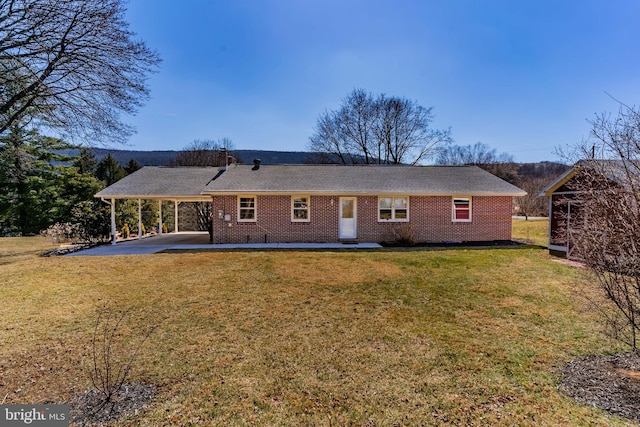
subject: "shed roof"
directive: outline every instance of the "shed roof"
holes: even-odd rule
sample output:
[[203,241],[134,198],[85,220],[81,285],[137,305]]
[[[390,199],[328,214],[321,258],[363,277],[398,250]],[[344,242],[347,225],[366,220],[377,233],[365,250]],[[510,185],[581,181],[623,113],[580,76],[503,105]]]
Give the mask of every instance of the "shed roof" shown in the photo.
[[144,167],[98,193],[96,197],[131,198],[171,198],[182,199],[203,197],[203,195],[243,194],[355,194],[450,195],[523,196],[526,192],[475,166],[459,166],[453,167],[429,166],[335,165],[245,165],[239,164],[220,169],[209,167]]
[[554,192],[568,181],[577,173],[578,167],[574,166],[566,171],[557,178],[542,189],[538,195],[539,197],[547,196],[551,196]]
[[584,169],[590,170],[605,179],[624,186],[630,179],[636,182],[640,179],[638,167],[632,162],[628,160],[587,159],[576,162],[572,167],[541,190],[538,196],[550,196],[568,182],[581,171]]

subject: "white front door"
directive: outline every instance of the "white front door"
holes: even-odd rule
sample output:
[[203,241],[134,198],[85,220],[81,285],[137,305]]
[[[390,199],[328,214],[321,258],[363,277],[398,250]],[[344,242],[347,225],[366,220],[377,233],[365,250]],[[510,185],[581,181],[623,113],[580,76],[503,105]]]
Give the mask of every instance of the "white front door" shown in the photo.
[[355,197],[341,197],[339,201],[340,202],[339,211],[340,220],[339,223],[339,238],[344,239],[355,239],[357,236],[357,205]]

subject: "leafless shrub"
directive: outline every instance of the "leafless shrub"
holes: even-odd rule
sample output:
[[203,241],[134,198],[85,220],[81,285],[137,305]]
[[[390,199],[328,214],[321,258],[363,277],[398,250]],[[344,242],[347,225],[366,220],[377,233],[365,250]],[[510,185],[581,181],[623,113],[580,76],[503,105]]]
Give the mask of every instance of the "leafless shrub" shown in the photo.
[[613,308],[601,310],[612,336],[630,346],[637,353],[640,327],[640,112],[635,108],[622,105],[618,117],[612,118],[606,114],[599,115],[592,122],[591,138],[584,142],[577,151],[582,160],[578,163],[578,170],[571,184],[578,192],[578,197],[573,201],[572,210],[565,220],[571,222],[567,238],[576,255],[584,261],[590,272],[590,278]]
[[99,397],[100,403],[94,410],[99,413],[106,405],[113,404],[114,396],[120,395],[127,382],[128,377],[142,347],[159,325],[155,324],[140,332],[134,340],[126,340],[123,333],[125,322],[132,310],[120,310],[104,306],[98,313],[94,328],[91,346],[91,366],[89,372],[89,377],[93,386]]
[[416,240],[414,231],[410,223],[403,223],[395,225],[392,229],[393,243],[396,244],[406,246],[411,246],[415,244]]
[[41,231],[41,235],[51,240],[52,243],[57,244],[75,242],[80,240],[83,233],[79,224],[71,223],[56,223],[45,230]]

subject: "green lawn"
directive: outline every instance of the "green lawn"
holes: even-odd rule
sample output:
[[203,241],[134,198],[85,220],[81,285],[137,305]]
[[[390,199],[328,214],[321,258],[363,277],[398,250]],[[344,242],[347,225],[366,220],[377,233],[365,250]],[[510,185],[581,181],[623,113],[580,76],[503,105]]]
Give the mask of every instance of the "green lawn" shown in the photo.
[[476,249],[352,252],[231,252],[108,257],[36,257],[36,253],[49,245],[38,238],[0,240],[0,396],[6,404],[62,401],[89,386],[85,369],[90,366],[89,347],[96,311],[106,303],[132,309],[132,317],[119,340],[135,338],[138,330],[158,321],[162,324],[144,347],[131,378],[158,384],[159,395],[147,410],[118,425],[536,425],[632,425],[577,403],[557,392],[558,368],[576,356],[617,350],[615,344],[602,337],[595,318],[575,292],[578,271],[551,261],[544,249]]
[[513,219],[512,226],[512,238],[515,240],[522,241],[545,247],[548,245],[548,219],[530,219],[529,220]]

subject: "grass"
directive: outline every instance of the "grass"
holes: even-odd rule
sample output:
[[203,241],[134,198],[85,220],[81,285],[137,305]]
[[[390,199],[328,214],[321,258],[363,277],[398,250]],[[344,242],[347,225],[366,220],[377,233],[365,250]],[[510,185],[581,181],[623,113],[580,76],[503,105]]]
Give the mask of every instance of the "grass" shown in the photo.
[[548,245],[548,219],[531,219],[527,220],[517,219],[513,219],[512,226],[512,239],[526,242],[545,247]]
[[544,250],[534,248],[356,252],[226,252],[142,256],[38,258],[35,253],[48,245],[37,238],[0,239],[0,306],[0,400],[7,404],[62,401],[90,386],[86,375],[92,329],[98,309],[105,304],[132,308],[131,321],[123,332],[122,340],[136,339],[138,330],[160,321],[161,326],[144,346],[131,378],[158,384],[159,396],[146,411],[118,425],[532,425],[628,425],[625,421],[574,402],[557,391],[558,369],[566,362],[580,355],[618,350],[599,333],[598,321],[575,294],[576,269],[552,262]]

